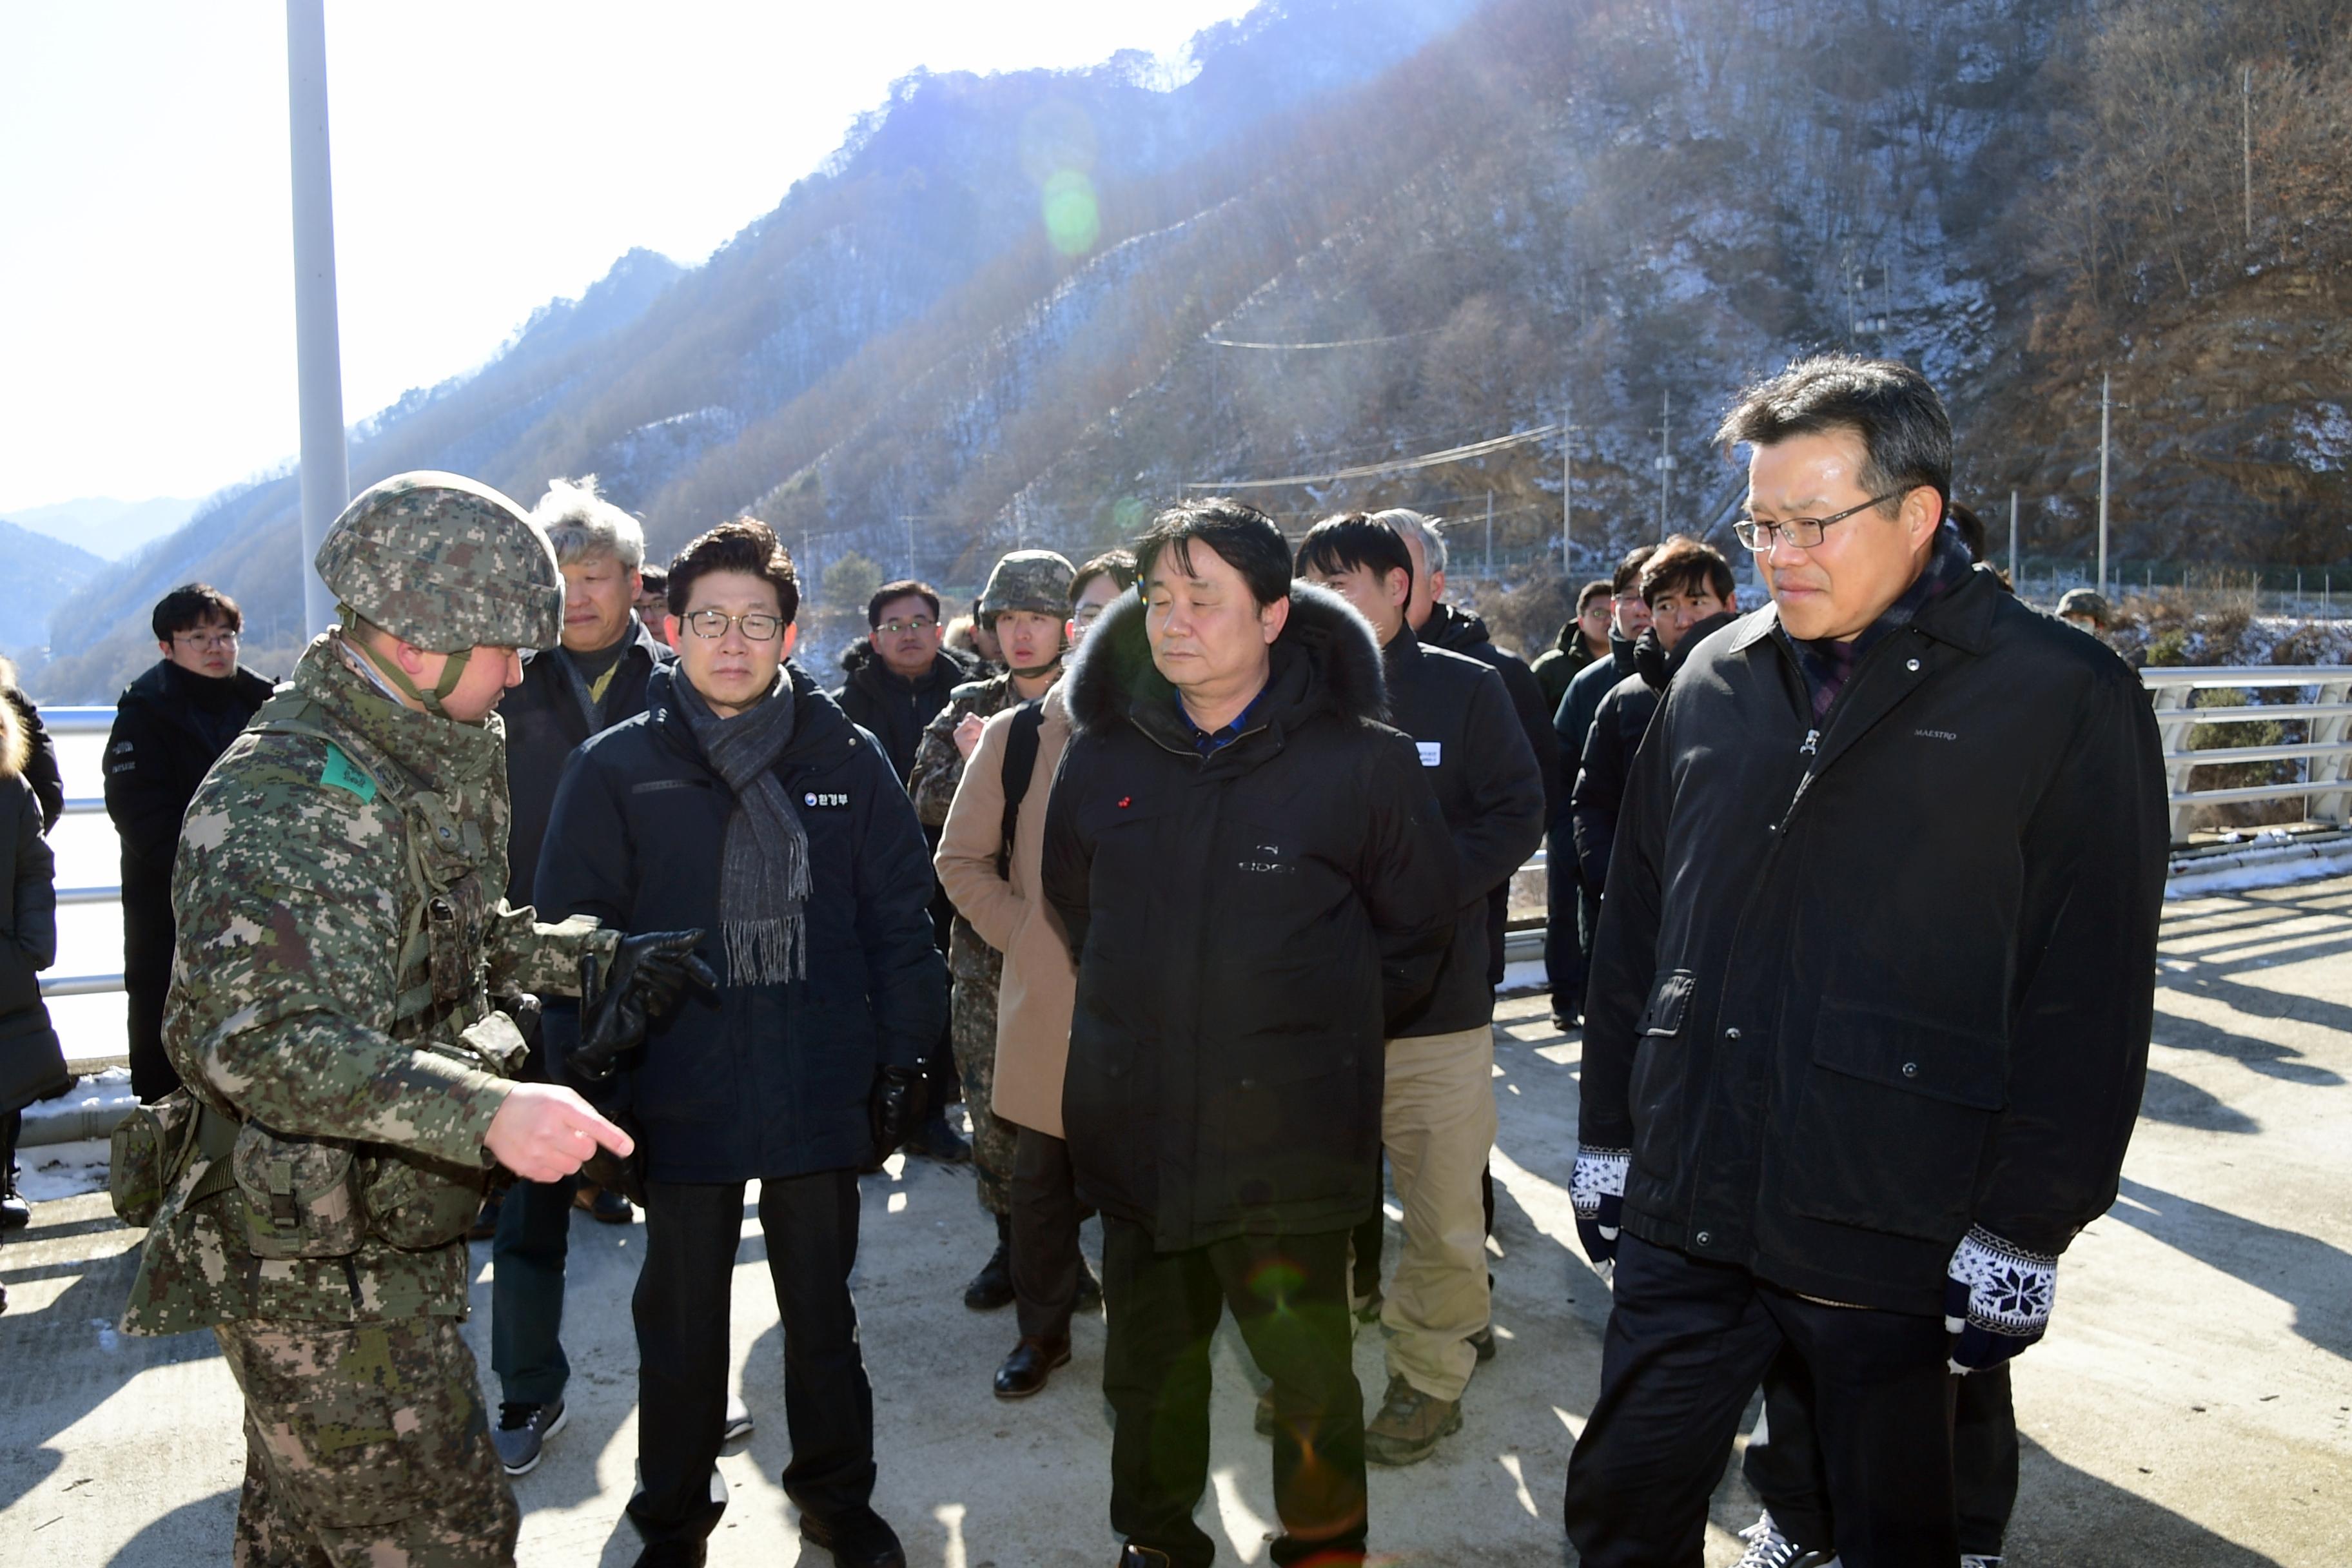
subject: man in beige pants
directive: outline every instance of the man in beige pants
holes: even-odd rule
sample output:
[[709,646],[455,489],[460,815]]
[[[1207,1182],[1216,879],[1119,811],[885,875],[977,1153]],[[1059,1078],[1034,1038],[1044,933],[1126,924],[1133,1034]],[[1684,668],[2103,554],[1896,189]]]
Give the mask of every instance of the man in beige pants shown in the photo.
[[1481,1178],[1496,1132],[1487,898],[1541,843],[1546,811],[1542,774],[1500,679],[1486,664],[1421,644],[1404,619],[1413,575],[1406,544],[1389,526],[1358,513],[1318,524],[1297,549],[1297,574],[1343,595],[1370,622],[1382,647],[1391,724],[1414,738],[1464,870],[1456,932],[1431,1001],[1387,1041],[1381,1134],[1403,1219],[1404,1245],[1381,1311],[1391,1379],[1381,1409],[1366,1426],[1366,1458],[1397,1466],[1423,1460],[1462,1422],[1461,1402],[1480,1353],[1472,1342],[1486,1333],[1490,1310]]

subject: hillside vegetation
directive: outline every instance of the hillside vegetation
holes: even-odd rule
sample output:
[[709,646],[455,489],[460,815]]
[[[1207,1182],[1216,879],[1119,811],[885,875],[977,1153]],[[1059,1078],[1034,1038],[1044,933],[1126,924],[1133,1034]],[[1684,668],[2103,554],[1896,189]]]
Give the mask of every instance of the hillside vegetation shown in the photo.
[[[353,482],[423,465],[473,472],[530,502],[551,476],[590,472],[646,520],[657,553],[747,509],[780,527],[814,584],[849,552],[967,590],[1003,548],[1045,542],[1076,553],[1126,535],[1185,488],[1306,477],[1243,492],[1289,520],[1359,504],[1409,504],[1468,521],[1461,568],[1483,571],[1490,506],[1496,577],[1521,584],[1558,570],[1563,457],[1573,463],[1578,570],[1660,527],[1659,456],[1671,457],[1665,522],[1724,535],[1741,482],[1708,435],[1735,388],[1807,349],[1849,346],[1916,362],[1947,390],[1959,426],[1962,489],[1998,518],[2017,489],[2029,553],[2083,553],[2094,519],[2101,374],[2115,377],[2114,550],[2118,560],[2351,563],[2352,381],[2344,283],[2352,257],[2352,0],[2284,0],[2238,8],[2174,0],[1290,0],[1202,36],[1197,76],[1171,91],[1132,58],[1082,72],[911,78],[778,207],[693,271],[635,254],[579,301],[551,306],[487,369],[387,409],[355,435]],[[282,668],[299,615],[294,481],[282,475],[240,489],[66,606],[44,695],[103,698],[138,664],[144,607],[171,583],[205,574],[243,599]],[[1314,479],[1566,422],[1578,428],[1432,466]]]

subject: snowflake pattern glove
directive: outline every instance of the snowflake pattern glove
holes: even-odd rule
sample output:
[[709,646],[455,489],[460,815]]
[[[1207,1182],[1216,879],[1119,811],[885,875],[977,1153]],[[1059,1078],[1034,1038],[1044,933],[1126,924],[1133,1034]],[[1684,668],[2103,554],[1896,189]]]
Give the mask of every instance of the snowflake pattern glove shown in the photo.
[[2021,1352],[2043,1335],[2053,1309],[2057,1257],[2032,1252],[1973,1225],[1959,1245],[1948,1268],[1945,1327],[1958,1337],[1948,1360],[1952,1372],[1959,1373],[1986,1370]]
[[1570,1199],[1580,1239],[1589,1258],[1598,1267],[1612,1262],[1617,1250],[1623,1196],[1630,1165],[1630,1150],[1579,1149],[1571,1176]]

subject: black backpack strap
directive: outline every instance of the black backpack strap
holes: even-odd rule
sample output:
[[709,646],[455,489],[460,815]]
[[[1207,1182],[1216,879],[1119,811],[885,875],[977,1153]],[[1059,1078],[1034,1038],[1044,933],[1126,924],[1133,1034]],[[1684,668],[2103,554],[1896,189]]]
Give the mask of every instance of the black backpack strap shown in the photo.
[[1012,848],[1022,802],[1027,791],[1038,754],[1044,716],[1042,697],[1020,704],[1015,710],[1008,730],[1001,775],[1003,798],[1001,841],[995,860],[999,877],[1008,877]]

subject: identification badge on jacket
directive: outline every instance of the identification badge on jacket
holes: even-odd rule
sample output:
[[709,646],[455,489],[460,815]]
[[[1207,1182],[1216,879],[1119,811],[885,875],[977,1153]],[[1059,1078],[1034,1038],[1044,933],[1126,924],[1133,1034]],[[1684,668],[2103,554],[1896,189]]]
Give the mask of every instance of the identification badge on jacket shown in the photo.
[[1425,767],[1436,767],[1442,765],[1442,742],[1432,741],[1419,741],[1415,742],[1422,765]]

